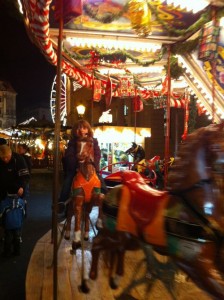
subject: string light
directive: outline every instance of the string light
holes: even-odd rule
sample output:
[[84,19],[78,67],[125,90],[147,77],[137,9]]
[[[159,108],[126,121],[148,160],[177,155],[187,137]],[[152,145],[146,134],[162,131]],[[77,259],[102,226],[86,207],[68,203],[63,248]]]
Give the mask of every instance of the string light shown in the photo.
[[181,9],[185,9],[190,12],[197,13],[197,12],[203,10],[206,6],[210,5],[209,4],[208,0],[198,0],[194,1],[184,0],[166,0],[166,3],[175,7],[180,7]]
[[[212,95],[211,97],[211,92],[198,80],[196,76],[193,76],[193,77],[191,80],[197,88],[201,95],[205,95],[202,98],[203,105],[206,110],[211,110],[211,107],[210,107],[213,102]],[[190,68],[187,63],[182,56],[178,55],[178,60],[181,64],[186,70],[186,71],[187,77],[189,73],[190,74],[192,75],[192,72]],[[217,115],[217,116],[223,114],[224,114],[223,109],[219,108],[216,102],[215,105],[215,109],[220,112]],[[207,98],[207,104],[210,104],[210,106],[206,105],[205,101]],[[209,117],[207,118],[211,119],[210,116],[211,111],[209,114],[208,112]],[[201,103],[201,100],[198,100],[197,103]],[[191,88],[192,90],[192,87]]]
[[107,36],[106,40],[102,37],[92,38],[91,37],[87,38],[73,37],[69,37],[65,39],[72,47],[76,46],[77,47],[85,47],[92,48],[90,47],[109,49],[109,50],[113,49],[118,50],[132,50],[150,52],[154,52],[160,49],[162,44],[158,43],[150,43],[148,40],[144,41],[138,40],[138,42],[134,41],[126,40],[119,40],[115,36],[114,40],[111,36],[109,41]]

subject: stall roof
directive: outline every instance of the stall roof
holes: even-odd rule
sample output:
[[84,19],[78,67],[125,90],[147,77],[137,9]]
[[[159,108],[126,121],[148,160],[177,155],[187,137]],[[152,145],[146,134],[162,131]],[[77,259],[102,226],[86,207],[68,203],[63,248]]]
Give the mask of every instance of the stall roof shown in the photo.
[[[118,96],[115,89],[120,77],[125,75],[134,75],[134,80],[139,83],[138,91],[144,99],[148,99],[151,89],[160,89],[166,73],[164,66],[167,66],[167,47],[177,45],[183,48],[186,41],[198,39],[201,28],[214,16],[213,12],[219,7],[219,14],[223,12],[224,1],[210,0],[200,0],[195,1],[199,8],[198,12],[189,11],[183,7],[190,1],[176,0],[179,4],[173,5],[171,0],[163,1],[120,0],[100,1],[85,0],[81,15],[77,10],[79,1],[74,1],[77,5],[64,16],[66,20],[63,32],[63,55],[62,68],[64,73],[83,86],[91,89],[93,80],[93,69],[97,78],[101,79],[103,90],[106,89],[108,71],[112,80],[114,89],[113,96]],[[57,64],[57,54],[58,24],[55,18],[57,14],[57,7],[55,1],[43,0],[36,3],[30,0],[24,0],[25,20],[31,39],[35,42],[49,61],[53,64]],[[173,82],[174,89],[184,90],[188,85],[201,101],[201,105],[211,116],[212,112],[212,100],[214,96],[211,67],[211,62],[203,62],[198,60],[198,48],[193,51],[182,51],[178,56],[178,61],[185,71],[182,78]],[[222,27],[218,46],[219,55],[217,60],[215,104],[217,113],[214,120],[219,121],[222,115],[224,118],[223,92],[224,86],[222,81],[223,67],[222,58],[223,48],[222,33]],[[134,13],[137,4],[139,14]],[[64,1],[68,5],[73,1]],[[148,14],[140,16],[142,11]],[[192,10],[193,4],[191,0],[190,4]]]

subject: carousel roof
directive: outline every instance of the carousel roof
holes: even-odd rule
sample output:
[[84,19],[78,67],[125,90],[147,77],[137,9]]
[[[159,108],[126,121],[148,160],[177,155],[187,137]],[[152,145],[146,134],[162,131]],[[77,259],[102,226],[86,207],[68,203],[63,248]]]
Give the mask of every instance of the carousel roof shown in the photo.
[[[104,93],[106,89],[108,72],[112,81],[113,97],[119,96],[116,88],[120,78],[125,76],[132,79],[142,99],[153,99],[152,91],[158,91],[162,90],[167,72],[168,53],[172,54],[174,63],[173,74],[172,87],[174,92],[185,92],[186,88],[200,99],[202,108],[212,115],[214,99],[216,112],[215,121],[219,121],[224,115],[223,94],[224,90],[223,71],[223,28],[221,27],[217,46],[216,72],[214,74],[213,60],[199,59],[199,42],[201,38],[202,30],[215,26],[214,21],[219,20],[223,13],[224,0],[198,0],[194,2],[181,0],[152,1],[132,0],[105,0],[98,1],[86,0],[81,7],[81,0],[64,1],[64,17],[62,60],[62,69],[65,74],[73,79],[79,84],[88,88],[92,88],[94,78],[100,79]],[[58,27],[59,12],[57,0],[41,0],[37,2],[30,0],[23,0],[25,15],[25,21],[30,37],[37,45],[52,64],[57,64]],[[172,106],[184,107],[185,103],[179,98],[172,97]]]

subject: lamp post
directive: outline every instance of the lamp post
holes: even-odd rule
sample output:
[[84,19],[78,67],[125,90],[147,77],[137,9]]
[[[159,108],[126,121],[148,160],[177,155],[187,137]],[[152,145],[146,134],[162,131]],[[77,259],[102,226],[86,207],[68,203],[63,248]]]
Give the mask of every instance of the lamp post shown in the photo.
[[80,104],[76,107],[79,118],[83,118],[83,117],[85,113],[86,107],[82,104]]

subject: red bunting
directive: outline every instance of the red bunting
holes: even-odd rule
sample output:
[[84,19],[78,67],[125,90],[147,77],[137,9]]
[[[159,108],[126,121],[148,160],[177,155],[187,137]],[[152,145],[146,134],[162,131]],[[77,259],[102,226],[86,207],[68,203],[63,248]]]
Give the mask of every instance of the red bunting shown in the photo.
[[141,100],[140,96],[135,96],[133,100],[133,111],[135,112],[139,112],[143,110],[143,102]]
[[187,136],[188,132],[188,128],[189,112],[189,100],[187,97],[185,100],[185,113],[184,128],[184,132],[182,136],[182,140],[185,140]]
[[163,95],[167,93],[168,93],[168,82],[169,78],[167,75],[166,77],[162,83],[162,87],[161,94]]
[[[64,24],[65,24],[72,20],[72,19],[82,15],[82,0],[63,0],[63,20]],[[60,16],[60,0],[55,0],[55,15],[54,13],[55,21],[58,22],[59,22]]]
[[94,80],[94,85],[93,96],[93,100],[97,102],[99,102],[101,99],[102,90],[101,89],[101,80]]
[[108,77],[106,85],[105,94],[106,108],[108,108],[110,106],[112,97],[112,84],[109,74]]

